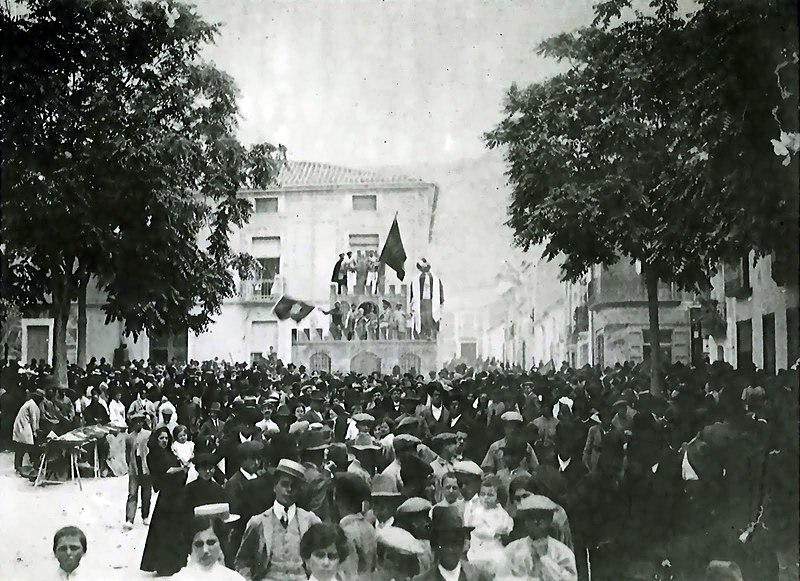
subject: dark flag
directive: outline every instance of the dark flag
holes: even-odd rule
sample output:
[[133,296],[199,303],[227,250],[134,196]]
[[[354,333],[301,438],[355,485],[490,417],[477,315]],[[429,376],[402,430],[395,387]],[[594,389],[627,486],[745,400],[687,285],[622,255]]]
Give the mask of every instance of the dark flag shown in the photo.
[[274,305],[273,310],[278,319],[283,320],[291,318],[297,322],[299,322],[309,315],[314,310],[314,306],[304,302],[284,296]]
[[402,281],[405,275],[404,265],[407,257],[405,252],[400,234],[397,218],[395,217],[386,240],[380,256],[380,261],[392,268],[397,273],[397,277]]

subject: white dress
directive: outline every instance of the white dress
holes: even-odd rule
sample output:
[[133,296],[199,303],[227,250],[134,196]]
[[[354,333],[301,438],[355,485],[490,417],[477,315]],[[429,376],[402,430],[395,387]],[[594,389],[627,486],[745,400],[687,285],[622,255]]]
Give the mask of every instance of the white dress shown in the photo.
[[514,525],[513,519],[499,504],[489,510],[481,503],[477,503],[465,516],[465,525],[474,527],[471,534],[470,547],[467,556],[469,562],[485,570],[490,570],[503,560],[504,552],[501,536],[509,534],[512,530]]
[[237,572],[227,568],[218,562],[208,569],[195,564],[191,560],[188,565],[169,579],[184,581],[245,581],[245,578]]

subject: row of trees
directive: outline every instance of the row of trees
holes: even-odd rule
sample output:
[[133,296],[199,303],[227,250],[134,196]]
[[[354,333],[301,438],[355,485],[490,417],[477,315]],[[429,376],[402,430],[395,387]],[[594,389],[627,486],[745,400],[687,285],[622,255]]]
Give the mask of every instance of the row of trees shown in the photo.
[[66,382],[66,330],[72,303],[79,300],[79,360],[85,357],[86,291],[91,279],[109,297],[105,309],[107,321],[123,321],[128,334],[185,328],[201,333],[235,289],[234,273],[246,278],[255,264],[250,256],[231,251],[228,234],[248,221],[252,207],[236,194],[241,187],[264,187],[273,181],[285,159],[285,148],[262,143],[246,149],[235,137],[238,116],[234,80],[201,59],[203,47],[214,40],[218,27],[205,22],[191,7],[174,0],[132,2],[128,0],[26,0],[12,12],[7,4],[1,15],[5,47],[2,61],[3,91],[0,100],[0,131],[2,142],[2,219],[0,226],[2,269],[1,323],[11,307],[48,304],[54,321],[54,367],[60,383]]
[[[797,274],[798,206],[798,56],[797,3],[789,0],[699,0],[689,14],[681,11],[676,0],[651,0],[647,12],[634,11],[631,0],[608,0],[598,3],[592,26],[545,40],[538,52],[569,64],[566,71],[540,84],[508,89],[504,119],[484,137],[489,148],[504,147],[512,193],[509,223],[522,249],[543,243],[548,258],[564,255],[563,277],[574,282],[594,264],[610,265],[622,259],[640,263],[647,283],[651,336],[658,337],[658,281],[671,282],[688,291],[706,288],[722,262],[737,260],[754,250],[757,256],[778,252],[788,261],[790,272]],[[659,350],[652,350],[652,391],[660,391]]]

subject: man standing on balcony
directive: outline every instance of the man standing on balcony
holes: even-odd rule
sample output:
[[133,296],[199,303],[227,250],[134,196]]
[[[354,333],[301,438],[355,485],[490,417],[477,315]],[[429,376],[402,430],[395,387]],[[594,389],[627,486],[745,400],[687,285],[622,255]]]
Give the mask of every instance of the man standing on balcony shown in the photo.
[[379,260],[375,251],[369,251],[367,258],[367,272],[366,285],[369,294],[376,295],[378,291],[378,276]]
[[355,293],[355,289],[357,282],[357,270],[356,259],[353,255],[352,251],[347,251],[343,265],[346,270],[347,293],[351,295]]
[[345,254],[340,252],[338,260],[335,264],[332,275],[331,282],[337,285],[337,295],[341,295],[346,284],[346,268],[344,264],[345,258]]
[[431,273],[431,268],[426,259],[422,258],[417,264],[417,268],[420,272],[419,276],[412,279],[410,300],[411,310],[413,317],[414,331],[421,339],[434,339],[438,330],[438,323],[440,319],[441,307],[444,302],[444,295],[443,286],[440,279]]

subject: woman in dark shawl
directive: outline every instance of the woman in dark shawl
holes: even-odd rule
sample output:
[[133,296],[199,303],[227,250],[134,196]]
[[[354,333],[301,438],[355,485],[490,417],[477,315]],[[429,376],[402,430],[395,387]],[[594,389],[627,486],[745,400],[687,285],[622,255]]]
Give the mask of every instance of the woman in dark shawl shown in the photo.
[[184,487],[189,466],[183,466],[178,458],[171,451],[171,435],[165,426],[154,431],[150,439],[147,461],[153,482],[153,487],[159,493],[151,521],[140,567],[142,571],[155,572],[161,577],[175,574],[186,565],[186,551],[185,532],[188,525],[184,508]]

